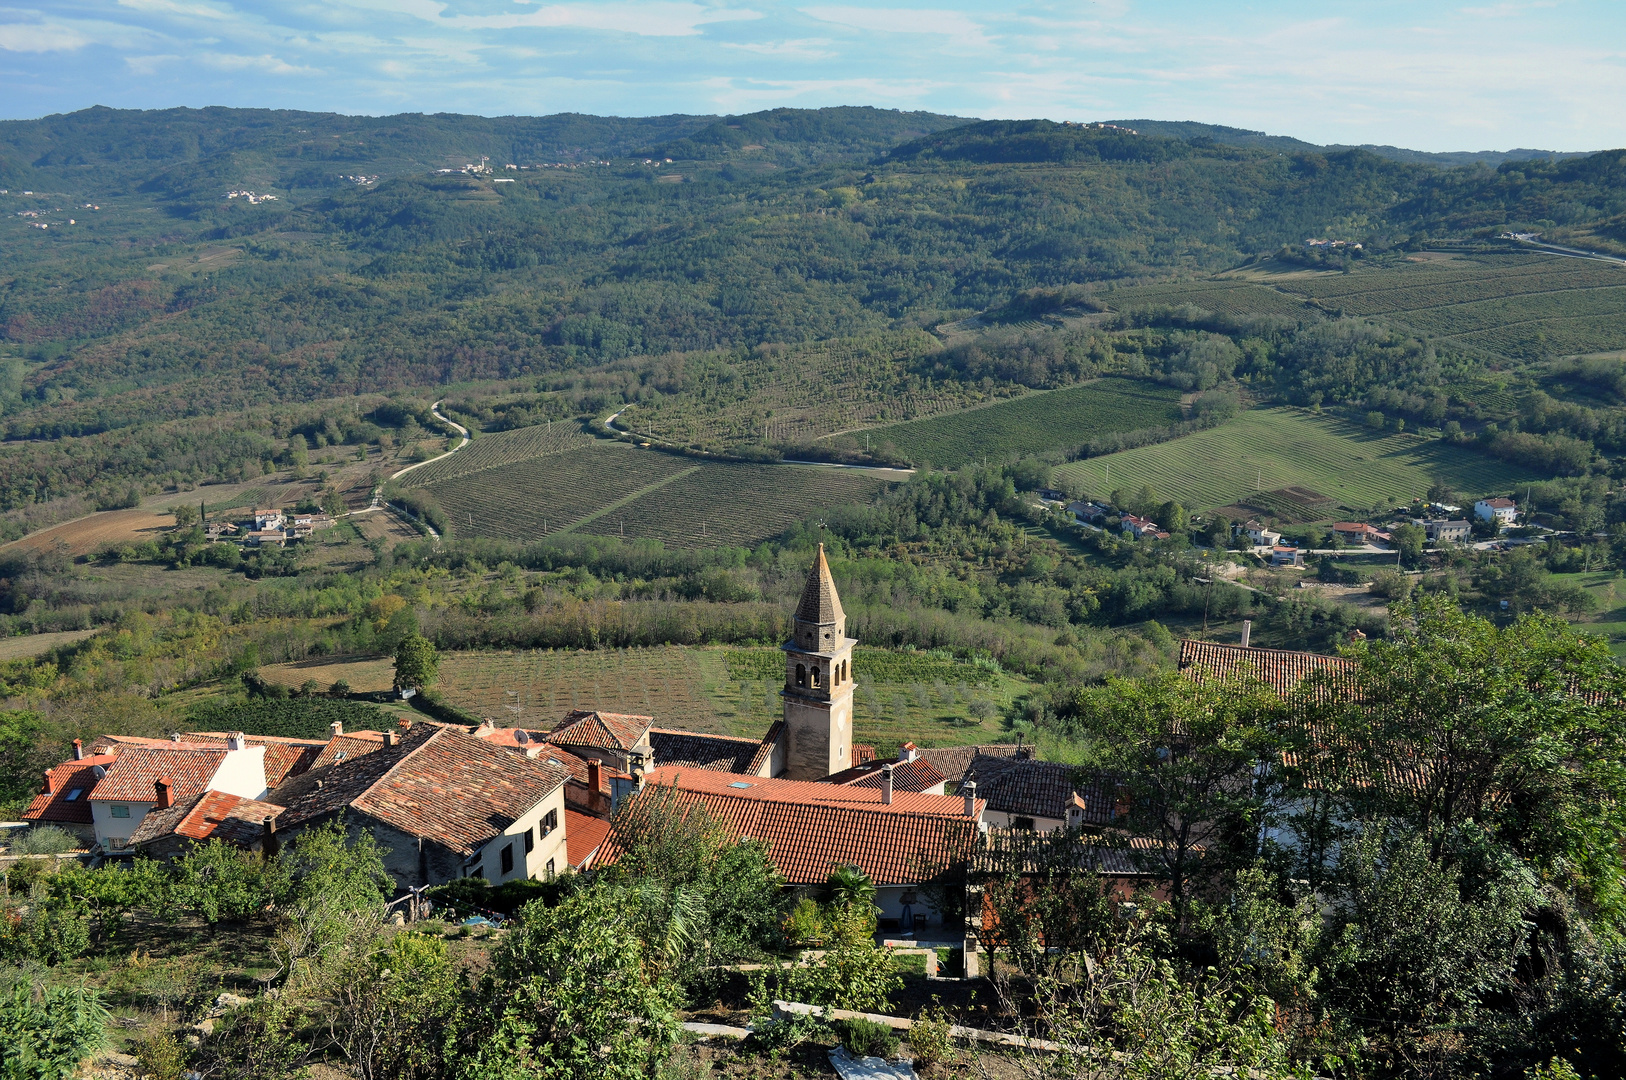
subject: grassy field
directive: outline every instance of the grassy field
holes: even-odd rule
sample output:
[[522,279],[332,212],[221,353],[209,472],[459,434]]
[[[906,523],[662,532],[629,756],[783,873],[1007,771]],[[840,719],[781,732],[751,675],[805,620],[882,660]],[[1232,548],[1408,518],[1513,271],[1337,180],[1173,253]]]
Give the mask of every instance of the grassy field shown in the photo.
[[[783,654],[775,648],[702,648],[669,646],[648,649],[556,650],[446,653],[442,655],[440,692],[454,705],[504,725],[550,729],[572,708],[597,709],[653,716],[659,726],[758,738],[782,714]],[[1025,681],[1003,672],[933,654],[858,648],[854,657],[856,739],[890,751],[909,739],[926,746],[996,741],[1004,730],[997,716],[979,722],[973,716],[974,702],[985,702],[1000,712],[1030,688]],[[260,672],[267,680],[295,687],[312,678],[324,688],[341,677],[357,691],[387,689],[391,682],[391,660],[383,659],[313,661],[264,667]]]
[[1554,574],[1555,579],[1579,585],[1597,599],[1598,607],[1595,615],[1582,617],[1576,620],[1579,629],[1605,636],[1617,657],[1626,657],[1626,579],[1617,570],[1609,569],[1586,573]]
[[1432,480],[1440,478],[1465,495],[1503,491],[1520,482],[1547,479],[1533,472],[1440,442],[1411,435],[1375,432],[1333,417],[1287,408],[1248,411],[1220,427],[1168,442],[1068,464],[1056,470],[1063,478],[1101,495],[1113,489],[1134,490],[1145,484],[1161,498],[1177,500],[1194,509],[1207,509],[1247,498],[1252,492],[1301,487],[1321,493],[1344,505],[1359,508],[1386,502],[1404,502],[1424,495]]
[[1310,313],[1305,297],[1287,294],[1269,285],[1242,280],[1225,279],[1219,280],[1165,283],[1116,289],[1105,295],[1114,310],[1127,311],[1161,307],[1178,307],[1188,304],[1221,314],[1232,315],[1264,315],[1303,316]]
[[[671,546],[751,545],[771,537],[822,508],[850,501],[868,501],[888,480],[875,472],[807,466],[757,465],[695,459],[637,449],[619,441],[573,439],[534,444],[546,448],[542,456],[485,466],[421,485],[437,499],[460,534],[524,541],[563,531],[657,539]],[[517,441],[497,455],[518,452]]]
[[[917,330],[760,351],[747,357],[714,354],[686,358],[682,368],[684,394],[661,395],[628,407],[617,422],[628,429],[678,444],[725,445],[806,442],[841,431],[955,411],[990,400],[989,394],[974,386],[951,383],[924,384],[909,377],[909,361],[933,353],[942,346],[934,337]],[[1020,387],[1005,387],[993,393],[1020,393]]]
[[867,433],[877,443],[890,442],[917,463],[950,468],[981,457],[1000,459],[1007,455],[1073,447],[1099,434],[1151,427],[1165,427],[1181,420],[1178,390],[1132,380],[1105,378],[1072,388],[1030,395],[1023,398],[945,416],[875,429]]

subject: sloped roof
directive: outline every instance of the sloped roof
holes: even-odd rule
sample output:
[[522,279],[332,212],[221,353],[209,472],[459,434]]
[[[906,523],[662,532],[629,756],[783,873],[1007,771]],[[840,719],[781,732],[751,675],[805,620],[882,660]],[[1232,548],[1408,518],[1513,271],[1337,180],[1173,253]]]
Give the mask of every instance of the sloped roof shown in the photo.
[[1350,691],[1355,668],[1355,662],[1344,658],[1308,652],[1257,648],[1187,639],[1180,642],[1179,669],[1198,683],[1209,678],[1251,677],[1258,679],[1283,695],[1293,693],[1312,672],[1330,672],[1335,676],[1337,688]]
[[[590,761],[555,745],[543,744],[536,759],[550,766],[565,770],[571,779],[585,786],[590,776]],[[600,763],[600,776],[599,793],[608,796],[612,795],[612,778],[627,778],[631,775],[607,764]]]
[[[290,777],[299,775],[313,766],[326,744],[322,740],[300,739],[285,737],[249,735],[243,737],[247,745],[265,746],[265,774],[268,788],[275,788]],[[195,732],[188,735],[190,741],[205,743],[224,742],[228,734],[223,732]]]
[[117,758],[111,754],[100,754],[66,762],[50,769],[49,792],[37,793],[21,816],[27,821],[90,824],[93,820],[89,797],[98,780],[94,773],[95,767],[109,768]]
[[348,807],[412,835],[426,838],[467,856],[495,837],[569,777],[562,767],[513,753],[452,726],[415,725],[398,744],[303,775],[272,794],[272,802],[288,807],[288,815],[279,821],[285,828]]
[[920,792],[944,783],[947,778],[923,757],[911,761],[882,762],[872,760],[820,779],[819,783],[882,788],[884,765],[893,764],[893,792]]
[[307,768],[312,769],[324,767],[372,753],[384,747],[384,732],[359,731],[331,737]]
[[[823,882],[835,864],[855,864],[878,884],[913,884],[922,880],[922,868],[969,857],[979,838],[978,822],[964,814],[962,798],[900,793],[891,806],[881,804],[879,790],[807,782],[740,778],[703,770],[656,770],[651,773],[652,785],[636,798],[655,797],[657,784],[669,786],[679,807],[701,806],[737,840],[754,839],[764,843],[775,866],[791,885]],[[599,861],[613,861],[616,854],[613,833]]]
[[126,747],[117,754],[105,777],[89,795],[92,800],[109,801],[156,802],[155,780],[166,779],[173,781],[170,799],[174,802],[192,798],[206,789],[228,753],[224,747],[187,743]]
[[209,790],[164,810],[156,810],[148,814],[129,839],[132,845],[140,845],[172,834],[201,842],[214,838],[245,846],[264,836],[264,821],[282,814],[283,808],[271,803],[213,790]]
[[782,718],[774,721],[763,737],[754,756],[742,771],[747,775],[760,776],[770,765],[773,753],[784,737],[787,728]]
[[844,614],[828,563],[822,542],[818,547],[817,555],[806,582],[795,615],[796,620],[813,623],[833,623],[844,619]]
[[1014,815],[1048,818],[1065,821],[1075,792],[1083,797],[1086,804],[1085,824],[1104,825],[1113,822],[1115,784],[1110,779],[1085,777],[1081,783],[1076,767],[1067,764],[1014,758],[979,756],[974,758],[963,779],[977,783],[977,796],[987,799],[990,809]]
[[653,717],[595,711],[575,710],[566,715],[562,722],[546,735],[546,741],[567,746],[573,745],[603,749],[627,751],[638,745],[652,725]]
[[728,773],[744,772],[756,756],[762,740],[664,729],[650,729],[649,737],[657,765],[684,765]]
[[565,812],[566,826],[566,856],[571,868],[578,870],[586,869],[600,851],[609,835],[610,822],[567,808]]
[[970,745],[918,749],[918,757],[927,761],[947,779],[957,782],[962,778],[973,759],[979,755],[993,757],[1014,757],[1020,748],[1032,753],[1033,747],[1020,747],[1015,744],[975,744]]

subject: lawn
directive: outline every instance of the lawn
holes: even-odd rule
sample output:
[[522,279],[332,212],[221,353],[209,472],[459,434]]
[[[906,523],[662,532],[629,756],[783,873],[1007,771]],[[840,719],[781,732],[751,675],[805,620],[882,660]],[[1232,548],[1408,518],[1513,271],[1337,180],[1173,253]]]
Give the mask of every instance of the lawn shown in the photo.
[[951,468],[985,457],[995,461],[1010,455],[1074,448],[1097,435],[1146,428],[1164,428],[1182,419],[1178,390],[1128,379],[1106,378],[1068,389],[1032,394],[1018,399],[958,413],[869,430],[866,434],[877,445],[889,442],[917,464]]
[[1347,507],[1361,508],[1389,502],[1402,503],[1425,495],[1432,480],[1442,479],[1465,497],[1508,490],[1515,484],[1548,478],[1539,473],[1436,440],[1413,435],[1377,432],[1332,416],[1287,407],[1248,411],[1222,426],[1167,442],[1068,464],[1056,470],[1059,476],[1100,496],[1116,489],[1134,491],[1145,484],[1161,499],[1174,499],[1193,509],[1209,509],[1242,499],[1254,492],[1297,487],[1314,490]]
[[1575,617],[1577,628],[1584,631],[1604,635],[1609,641],[1612,649],[1617,656],[1626,658],[1626,576],[1613,568],[1584,573],[1554,574],[1555,579],[1579,585],[1597,599],[1598,605],[1595,615]]

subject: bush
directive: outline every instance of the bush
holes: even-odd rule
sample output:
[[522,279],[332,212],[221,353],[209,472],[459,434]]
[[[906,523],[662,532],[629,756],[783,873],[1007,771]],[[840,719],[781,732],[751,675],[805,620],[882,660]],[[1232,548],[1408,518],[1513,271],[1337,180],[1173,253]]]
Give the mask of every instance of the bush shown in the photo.
[[74,1074],[80,1061],[102,1046],[108,1014],[97,993],[83,988],[52,987],[45,990],[37,1002],[32,987],[19,984],[8,999],[0,999],[0,1075],[7,1080],[64,1080]]
[[889,1059],[896,1055],[900,1040],[892,1028],[879,1022],[861,1019],[839,1021],[834,1025],[840,1037],[842,1045],[852,1054],[859,1057],[875,1057]]
[[12,853],[18,855],[57,855],[79,847],[79,841],[73,834],[59,827],[46,825],[34,827],[23,831],[13,837],[11,848]]
[[940,1064],[951,1064],[956,1060],[957,1054],[952,1044],[951,1034],[953,1026],[941,1006],[922,1012],[913,1022],[908,1035],[908,1040],[916,1068],[928,1068]]
[[185,1072],[186,1058],[185,1047],[168,1031],[158,1033],[136,1042],[133,1049],[142,1071],[150,1080],[181,1080]]

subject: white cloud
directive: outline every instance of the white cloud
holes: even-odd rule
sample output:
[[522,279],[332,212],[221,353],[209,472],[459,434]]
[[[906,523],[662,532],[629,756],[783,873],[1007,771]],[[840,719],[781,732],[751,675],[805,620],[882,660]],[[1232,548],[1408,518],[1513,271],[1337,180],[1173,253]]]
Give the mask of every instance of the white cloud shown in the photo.
[[39,24],[15,23],[11,24],[0,24],[0,48],[8,51],[38,53],[78,49],[91,42],[91,38],[71,27],[59,24]]
[[820,21],[833,23],[869,32],[915,35],[946,36],[961,44],[983,46],[989,44],[981,25],[963,13],[949,10],[839,6],[816,6],[801,9],[802,13]]
[[227,71],[255,70],[277,75],[307,75],[318,74],[317,69],[309,67],[292,65],[277,57],[269,55],[251,56],[208,52],[198,54],[197,59],[211,67]]
[[156,74],[161,67],[179,61],[183,58],[172,54],[155,54],[153,55],[131,56],[125,58],[126,67],[134,74],[145,77],[150,77]]
[[[692,36],[702,33],[702,27],[714,23],[761,19],[762,13],[747,9],[716,8],[677,0],[625,0],[618,2],[583,4],[549,4],[528,12],[493,15],[445,15],[445,5],[414,0],[411,13],[445,27],[470,30],[569,29],[606,31],[653,37]],[[431,8],[439,9],[431,16],[424,13]]]
[[834,43],[824,38],[812,38],[770,42],[745,43],[727,42],[721,43],[724,48],[746,51],[759,55],[806,60],[820,60],[837,58],[840,53],[829,47]]
[[237,19],[237,15],[233,12],[198,3],[184,3],[177,0],[118,0],[119,6],[142,12],[205,19],[216,21],[227,21]]

